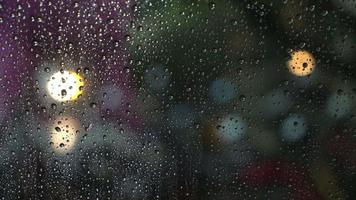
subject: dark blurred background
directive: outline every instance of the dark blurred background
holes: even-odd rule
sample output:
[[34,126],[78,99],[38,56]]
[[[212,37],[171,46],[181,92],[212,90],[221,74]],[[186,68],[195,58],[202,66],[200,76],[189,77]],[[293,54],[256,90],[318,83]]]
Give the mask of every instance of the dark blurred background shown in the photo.
[[262,0],[258,1],[208,0],[177,1],[173,0],[156,1],[144,0],[79,0],[75,1],[15,0],[0,0],[0,178],[0,199],[193,199],[216,200],[245,199],[354,199],[356,195],[356,130],[355,105],[356,85],[355,80],[356,48],[356,0]]

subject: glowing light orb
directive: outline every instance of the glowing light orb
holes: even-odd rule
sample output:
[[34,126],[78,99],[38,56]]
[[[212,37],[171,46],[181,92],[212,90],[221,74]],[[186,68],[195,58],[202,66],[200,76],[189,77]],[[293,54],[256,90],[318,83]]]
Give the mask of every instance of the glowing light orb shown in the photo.
[[312,54],[306,51],[299,50],[301,51],[295,51],[291,53],[291,58],[288,62],[287,64],[290,72],[295,75],[298,76],[305,76],[310,75],[313,71],[315,67],[315,59]]
[[346,116],[352,112],[352,98],[347,93],[343,93],[341,94],[335,93],[328,98],[326,110],[329,115],[336,118],[342,118]]
[[223,79],[219,79],[212,82],[209,89],[209,97],[218,103],[222,104],[227,103],[236,97],[237,92],[236,91],[236,87],[234,83],[232,81]]
[[295,142],[304,137],[307,131],[307,122],[304,116],[298,114],[295,114],[291,115],[284,120],[281,125],[281,132],[282,136],[286,141],[291,142]]
[[117,86],[111,85],[106,85],[108,86],[104,86],[101,90],[100,95],[98,98],[99,101],[103,103],[103,107],[106,109],[115,110],[119,108],[123,104],[125,96],[123,91],[119,88]]
[[55,73],[51,76],[47,84],[47,91],[54,100],[59,101],[61,102],[66,101],[76,100],[82,93],[82,88],[84,84],[82,77],[77,74],[73,72],[67,71],[63,71]]
[[227,142],[235,141],[243,137],[247,129],[247,125],[246,124],[241,117],[235,114],[232,114],[225,116],[220,122],[218,126],[218,132],[222,139]]
[[55,120],[55,121],[52,127],[50,139],[52,148],[56,153],[63,154],[68,152],[72,150],[77,138],[77,134],[79,126],[79,123],[75,120],[70,118],[64,117],[60,117]]

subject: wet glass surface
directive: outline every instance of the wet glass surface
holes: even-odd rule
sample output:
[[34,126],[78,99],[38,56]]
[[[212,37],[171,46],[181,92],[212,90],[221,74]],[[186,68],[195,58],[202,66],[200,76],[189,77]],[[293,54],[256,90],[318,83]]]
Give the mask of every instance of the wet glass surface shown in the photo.
[[356,75],[356,0],[262,0],[258,1],[202,0],[183,1],[169,0],[156,1],[144,0],[0,0],[0,199],[14,199],[188,199],[220,200],[243,199],[301,199],[354,199],[356,195],[356,120],[355,115]]

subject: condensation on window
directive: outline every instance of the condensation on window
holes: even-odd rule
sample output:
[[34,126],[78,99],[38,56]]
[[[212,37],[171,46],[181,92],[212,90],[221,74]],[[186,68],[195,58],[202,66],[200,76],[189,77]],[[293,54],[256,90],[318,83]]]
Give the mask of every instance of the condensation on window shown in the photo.
[[356,199],[356,120],[355,115],[356,73],[356,0],[240,0],[195,0],[187,1],[165,0],[0,0],[0,180],[0,200],[23,199],[180,199],[184,200],[279,199],[313,200],[318,199]]

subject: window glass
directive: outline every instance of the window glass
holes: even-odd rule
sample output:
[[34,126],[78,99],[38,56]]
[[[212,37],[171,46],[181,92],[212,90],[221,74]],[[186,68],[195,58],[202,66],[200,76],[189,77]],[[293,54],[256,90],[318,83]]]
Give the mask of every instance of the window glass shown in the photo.
[[0,0],[0,181],[0,199],[183,199],[227,200],[236,199],[295,199],[299,200],[330,199],[356,199],[356,121],[355,114],[356,98],[356,0],[215,0],[193,0],[187,1],[165,0]]

